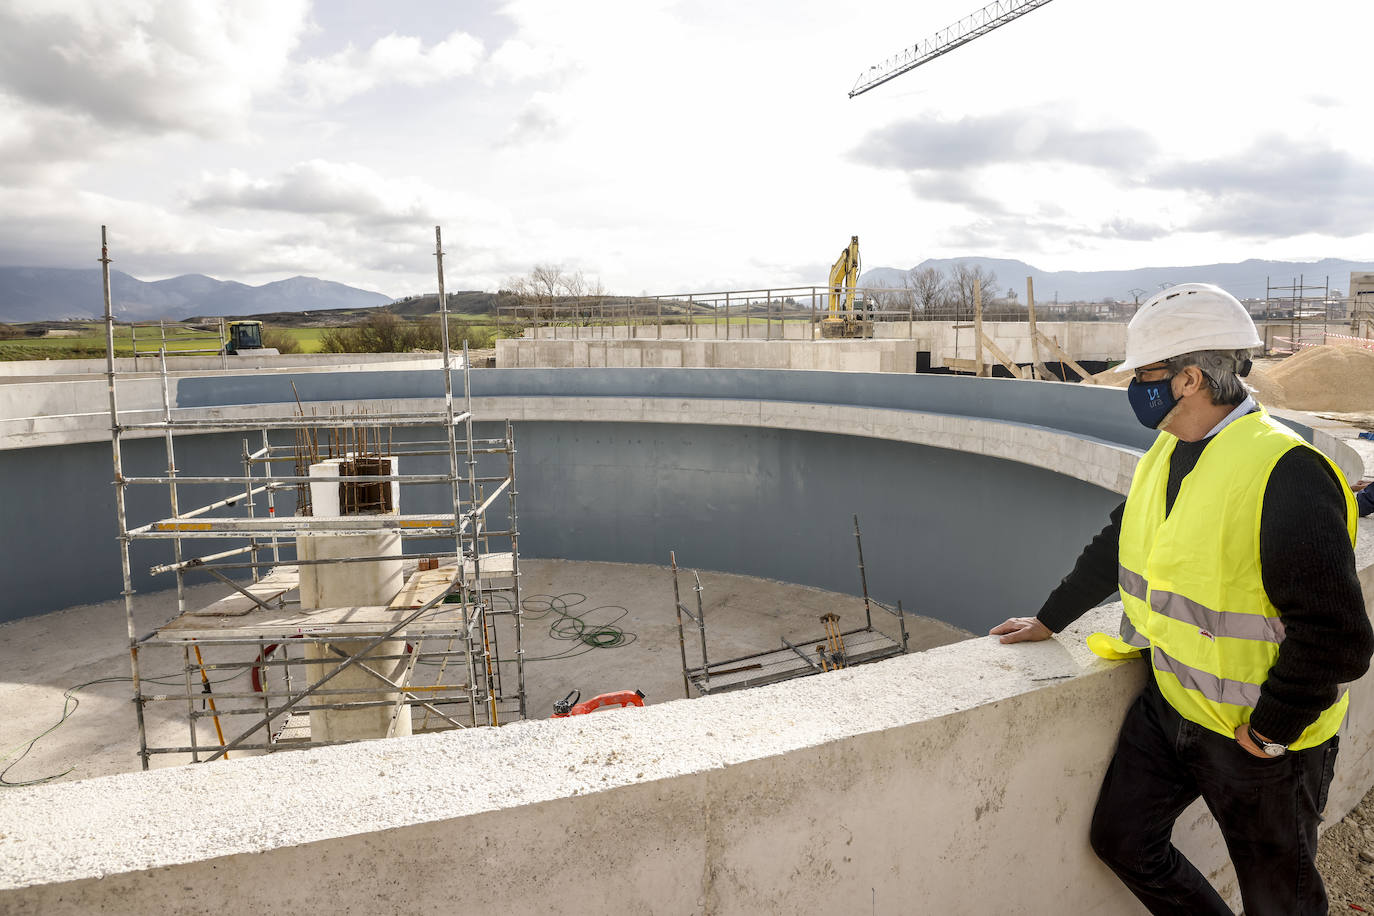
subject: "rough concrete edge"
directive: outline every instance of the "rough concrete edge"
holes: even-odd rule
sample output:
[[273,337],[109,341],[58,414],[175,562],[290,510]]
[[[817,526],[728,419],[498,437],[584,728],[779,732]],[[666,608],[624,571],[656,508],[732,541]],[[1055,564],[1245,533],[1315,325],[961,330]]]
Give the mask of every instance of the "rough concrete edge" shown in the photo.
[[781,754],[897,726],[936,719],[1117,666],[1094,658],[1081,643],[1085,628],[1113,627],[1120,609],[1103,608],[1054,641],[1008,648],[982,637],[864,667],[749,690],[565,720],[529,720],[502,727],[464,730],[118,775],[11,790],[0,795],[0,889],[71,881],[282,847],[460,817],[691,774]]
[[[473,398],[473,411],[478,422],[493,420],[572,422],[589,421],[668,423],[760,427],[868,437],[974,453],[1030,465],[1084,481],[1124,495],[1140,451],[1122,445],[1041,425],[902,409],[780,401],[733,399],[630,397],[583,398],[540,395]],[[5,434],[0,450],[108,441],[107,413],[19,419],[0,422]],[[262,405],[236,405],[225,407],[182,409],[182,416],[200,419],[244,419],[261,415]],[[434,398],[381,399],[387,409],[411,413],[434,408]],[[356,406],[357,400],[311,403],[322,413]],[[128,431],[124,438],[148,438],[162,435],[157,430]],[[79,417],[85,419],[76,430],[70,428]]]

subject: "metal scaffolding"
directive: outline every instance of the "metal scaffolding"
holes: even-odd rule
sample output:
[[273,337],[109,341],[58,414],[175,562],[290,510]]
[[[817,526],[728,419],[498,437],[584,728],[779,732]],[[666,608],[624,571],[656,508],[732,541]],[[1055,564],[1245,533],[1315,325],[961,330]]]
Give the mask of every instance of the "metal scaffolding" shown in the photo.
[[[865,621],[863,626],[845,630],[840,629],[840,616],[832,610],[820,616],[825,635],[793,642],[780,636],[781,647],[711,662],[708,656],[706,615],[703,597],[704,590],[697,572],[692,572],[695,610],[683,601],[675,551],[670,556],[683,679],[684,696],[691,698],[693,688],[701,695],[745,689],[873,662],[906,653],[910,647],[905,617],[900,601],[894,609],[869,596],[858,517],[854,516],[854,528]],[[899,637],[895,640],[873,625],[874,606],[897,620]],[[689,663],[684,615],[696,628],[700,649],[700,665]]]
[[[162,387],[161,418],[128,423],[120,414],[106,232],[102,226],[102,264],[115,505],[141,763],[146,770],[153,755],[173,753],[201,763],[241,751],[261,752],[338,743],[309,734],[313,714],[389,708],[388,737],[406,714],[414,732],[497,724],[526,716],[514,432],[509,420],[497,438],[476,438],[473,428],[470,365],[464,344],[462,406],[456,406],[439,227],[435,250],[441,311],[444,396],[441,410],[409,413],[355,410],[308,414],[299,402],[296,415],[246,418],[189,416],[172,404],[166,344],[157,351]],[[404,584],[386,606],[304,607],[295,596],[307,567],[399,562]],[[140,541],[170,543],[170,561],[149,566],[152,575],[174,575],[178,614],[148,634],[137,634],[130,548]],[[182,474],[175,457],[184,437],[242,432],[238,474]],[[298,555],[297,546],[349,535],[387,535],[401,540],[398,553],[326,558]],[[124,440],[132,435],[162,439],[165,474],[125,475]],[[180,652],[182,693],[140,678],[140,654],[154,648]],[[152,702],[185,707],[186,743],[151,740],[144,712]],[[445,513],[404,514],[393,498],[402,488],[443,486]],[[229,595],[204,608],[187,607],[186,576],[204,574],[229,587]],[[129,488],[165,493],[165,505],[135,525],[129,518]],[[338,485],[340,514],[314,516],[309,498],[311,485]],[[426,462],[447,464],[440,473],[403,473],[409,461]],[[181,506],[189,490],[219,497],[189,509]],[[246,673],[250,684],[232,689],[218,687]],[[487,524],[499,501],[504,499],[505,519]],[[441,439],[426,439],[416,430],[443,428]],[[295,504],[295,515],[278,514],[278,501]],[[321,475],[321,461],[338,470]]]
[[1290,320],[1290,334],[1288,338],[1278,338],[1280,343],[1288,343],[1287,347],[1276,348],[1276,352],[1294,352],[1303,347],[1325,344],[1331,299],[1329,276],[1320,284],[1306,282],[1304,274],[1286,284],[1275,283],[1266,277],[1265,314]]

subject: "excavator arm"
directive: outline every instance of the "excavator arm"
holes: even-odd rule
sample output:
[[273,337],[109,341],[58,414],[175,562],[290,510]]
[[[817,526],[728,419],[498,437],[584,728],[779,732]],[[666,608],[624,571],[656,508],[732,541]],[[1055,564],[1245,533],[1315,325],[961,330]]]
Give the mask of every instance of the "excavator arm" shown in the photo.
[[867,323],[861,311],[854,306],[860,270],[859,244],[857,235],[853,237],[831,269],[829,278],[827,314],[820,324],[822,338],[866,336]]
[[832,318],[844,317],[840,313],[853,312],[854,294],[859,274],[859,244],[857,236],[853,236],[848,246],[843,250],[831,269],[829,279],[829,300],[828,311]]

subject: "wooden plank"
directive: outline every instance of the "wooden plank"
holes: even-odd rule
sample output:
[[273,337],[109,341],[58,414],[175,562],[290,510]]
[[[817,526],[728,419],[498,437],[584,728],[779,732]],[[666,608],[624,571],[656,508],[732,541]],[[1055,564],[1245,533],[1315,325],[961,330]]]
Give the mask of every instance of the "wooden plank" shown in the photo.
[[389,607],[394,610],[419,608],[440,595],[450,586],[457,572],[457,565],[417,571],[413,574],[390,603]]
[[985,333],[983,339],[984,345],[993,356],[1011,373],[1012,377],[1019,379],[1023,379],[1024,377],[1020,369],[1003,350],[994,343]]
[[979,364],[979,360],[956,358],[947,358],[943,360],[944,367],[958,371],[963,371],[976,372]]
[[[238,617],[201,617],[184,613],[156,631],[159,637],[173,640],[190,639],[287,637],[298,634],[376,635],[394,625],[404,613],[384,606],[354,606],[305,610],[295,607],[269,611],[258,608]],[[463,628],[462,607],[440,603],[407,626],[405,634],[413,635],[435,630],[446,631]]]
[[1027,276],[1027,297],[1028,317],[1032,351],[1032,362],[1033,370],[1031,374],[1032,379],[1037,376],[1041,379],[1056,379],[1048,370],[1042,361],[1040,353],[1034,295],[1033,278]]
[[[245,585],[245,589],[263,602],[270,602],[299,586],[299,567],[289,566],[279,567],[258,582]],[[260,607],[246,596],[237,591],[200,609],[188,612],[188,616],[203,617],[236,617],[244,615]]]
[[982,329],[982,299],[981,278],[975,275],[974,281],[975,343],[977,368],[976,373],[978,377],[985,377],[988,373],[983,357],[983,346],[986,339]]
[[[428,570],[420,570],[413,574],[389,605],[394,609],[418,608],[439,595],[452,581],[458,567],[454,564]],[[514,558],[510,552],[483,554],[481,568],[484,588],[494,587],[499,582],[512,579],[514,570]],[[474,563],[470,559],[464,561],[462,581],[471,580],[474,575]]]
[[[492,581],[512,578],[514,573],[514,558],[510,552],[496,552],[482,555],[481,572],[484,586]],[[464,580],[471,578],[474,574],[474,563],[470,560],[464,560]]]
[[1036,333],[1039,340],[1049,346],[1052,351],[1059,356],[1059,361],[1066,364],[1076,372],[1085,380],[1090,379],[1090,374],[1086,370],[1070,357],[1068,353],[1061,348],[1055,340],[1038,331]]

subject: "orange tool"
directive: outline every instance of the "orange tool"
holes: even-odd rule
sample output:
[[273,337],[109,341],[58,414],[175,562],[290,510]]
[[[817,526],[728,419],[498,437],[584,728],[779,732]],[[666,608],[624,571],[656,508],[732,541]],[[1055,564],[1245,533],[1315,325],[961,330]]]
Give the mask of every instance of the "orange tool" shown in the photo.
[[564,698],[554,703],[554,713],[550,718],[560,718],[591,713],[598,708],[612,706],[624,707],[632,705],[640,707],[644,706],[644,694],[638,690],[631,691],[625,690],[602,694],[580,703],[580,690],[573,690]]

